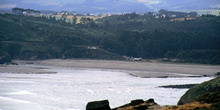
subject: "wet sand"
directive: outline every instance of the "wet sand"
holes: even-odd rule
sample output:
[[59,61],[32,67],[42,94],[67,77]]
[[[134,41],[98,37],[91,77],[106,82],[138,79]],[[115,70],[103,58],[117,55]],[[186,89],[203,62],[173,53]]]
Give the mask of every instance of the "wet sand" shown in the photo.
[[69,59],[65,60],[59,59],[50,59],[52,60],[31,61],[16,60],[12,62],[19,64],[17,65],[8,65],[0,66],[0,73],[39,73],[37,74],[46,73],[56,73],[52,71],[45,70],[46,68],[51,66],[56,67],[79,68],[83,68],[104,69],[124,71],[131,75],[139,77],[186,77],[205,76],[203,75],[211,76],[215,76],[216,72],[220,72],[220,66],[218,65],[208,65],[188,64],[181,64],[161,63],[142,62],[128,61],[121,61],[101,60],[87,60]]

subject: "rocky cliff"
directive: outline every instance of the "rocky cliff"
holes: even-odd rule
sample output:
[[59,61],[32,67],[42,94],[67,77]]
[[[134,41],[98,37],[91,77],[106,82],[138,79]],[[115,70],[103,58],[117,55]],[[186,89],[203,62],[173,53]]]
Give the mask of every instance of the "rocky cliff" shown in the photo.
[[220,90],[220,77],[218,77],[209,81],[204,82],[189,89],[180,99],[178,103],[178,105],[181,105],[192,102],[193,101],[200,96],[204,95],[206,93],[210,93],[219,92]]

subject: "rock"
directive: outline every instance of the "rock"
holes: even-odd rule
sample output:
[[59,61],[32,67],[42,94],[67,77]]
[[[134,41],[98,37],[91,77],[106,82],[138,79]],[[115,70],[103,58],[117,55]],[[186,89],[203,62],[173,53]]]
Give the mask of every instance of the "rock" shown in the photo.
[[148,99],[148,100],[144,102],[148,103],[155,103],[154,100],[155,99]]
[[111,110],[111,109],[109,105],[109,101],[107,100],[101,100],[103,101],[98,101],[88,102],[88,104],[86,106],[86,110]]
[[215,78],[211,80],[204,82],[189,89],[180,99],[178,103],[178,105],[184,105],[184,104],[192,102],[195,98],[200,96],[206,93],[216,92],[220,91],[220,77],[216,77],[218,78]]
[[159,86],[157,87],[170,88],[174,88],[183,89],[190,88],[199,84],[184,84],[182,85],[171,85],[163,86]]
[[132,106],[138,105],[142,103],[144,103],[143,99],[138,99],[136,100],[132,100],[130,104]]
[[158,109],[157,108],[162,108],[162,107],[158,105],[158,104],[154,102],[154,99],[150,99],[146,101],[145,101],[142,99],[135,99],[137,100],[132,100],[131,103],[126,104],[122,106],[112,109],[113,110],[144,110],[149,109],[154,110],[155,107],[156,109],[156,110],[160,110]]
[[148,109],[148,106],[146,105],[141,105],[133,108],[135,109],[133,110],[144,110]]

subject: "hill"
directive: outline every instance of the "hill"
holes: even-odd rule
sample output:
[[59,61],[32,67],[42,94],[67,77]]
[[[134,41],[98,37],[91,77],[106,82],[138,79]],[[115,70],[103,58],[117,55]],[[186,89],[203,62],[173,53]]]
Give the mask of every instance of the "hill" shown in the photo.
[[55,20],[55,18],[49,19],[45,17],[38,17],[18,15],[2,14],[1,13],[0,18],[1,27],[0,30],[1,35],[0,44],[0,50],[1,62],[7,62],[11,59],[15,59],[34,60],[38,59],[61,58],[81,58],[110,59],[114,58],[118,59],[120,56],[107,51],[100,48],[89,48],[99,46],[95,42],[104,33],[99,30],[89,30],[86,26],[73,25],[62,20]]
[[122,59],[121,55],[126,57],[124,58],[133,57],[141,57],[145,59],[152,59],[165,58],[169,61],[194,63],[215,64],[220,64],[220,33],[219,29],[220,25],[220,19],[216,16],[208,15],[193,19],[187,19],[180,22],[175,20],[175,21],[170,20],[170,18],[164,17],[155,18],[153,14],[150,12],[144,15],[140,15],[136,13],[130,13],[122,15],[115,15],[94,20],[90,19],[83,19],[83,22],[76,24],[71,22],[67,22],[66,18],[57,19],[52,16],[30,16],[6,14],[0,14],[0,21],[1,25],[0,30],[0,58],[2,62],[7,62],[11,59],[36,59],[63,58],[84,58],[107,59]]

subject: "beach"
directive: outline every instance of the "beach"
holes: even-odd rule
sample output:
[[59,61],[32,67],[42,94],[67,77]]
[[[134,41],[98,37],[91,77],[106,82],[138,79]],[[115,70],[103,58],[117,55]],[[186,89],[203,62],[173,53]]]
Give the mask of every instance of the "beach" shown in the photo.
[[[44,70],[49,66],[58,67],[77,68],[81,69],[85,68],[102,69],[106,69],[122,71],[126,71],[131,75],[144,78],[153,77],[188,77],[211,76],[215,76],[216,73],[220,71],[220,66],[218,65],[209,65],[189,64],[185,64],[163,63],[154,63],[150,62],[134,61],[123,61],[101,60],[91,60],[69,59],[64,59],[66,60],[58,59],[52,59],[48,60],[29,61],[19,60],[14,60],[13,63],[19,64],[17,65],[8,65],[0,66],[0,72],[3,73],[7,72],[8,73],[35,73],[39,74],[48,73],[57,73],[53,71]],[[36,66],[31,66],[31,65],[35,65]]]

